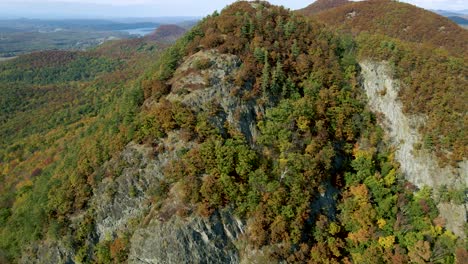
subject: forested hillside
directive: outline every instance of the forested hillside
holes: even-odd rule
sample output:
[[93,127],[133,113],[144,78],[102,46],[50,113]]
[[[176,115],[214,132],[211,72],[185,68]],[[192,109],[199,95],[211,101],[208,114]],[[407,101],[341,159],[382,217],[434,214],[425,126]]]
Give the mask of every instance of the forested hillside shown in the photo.
[[[180,57],[215,48],[222,53],[236,54],[242,62],[239,72],[233,78],[241,88],[233,94],[244,100],[252,100],[266,108],[265,112],[259,111],[256,118],[260,134],[255,143],[254,152],[250,152],[238,133],[230,132],[221,139],[210,139],[203,135],[200,150],[192,149],[174,164],[170,164],[168,177],[174,177],[173,181],[184,181],[191,202],[200,202],[204,212],[211,212],[220,206],[234,205],[239,214],[252,220],[247,227],[247,239],[252,246],[270,248],[278,258],[294,262],[309,260],[311,263],[334,259],[343,261],[352,259],[358,263],[371,262],[417,261],[416,250],[430,250],[440,246],[421,239],[431,229],[437,229],[437,212],[428,190],[413,194],[408,184],[398,177],[398,166],[392,158],[391,151],[382,147],[382,133],[375,124],[373,115],[368,112],[362,103],[364,99],[358,86],[356,58],[358,47],[363,49],[360,56],[366,56],[363,44],[354,42],[350,37],[335,35],[318,24],[275,7],[266,7],[262,4],[238,3],[209,18],[199,25],[192,34],[197,34],[185,50],[175,49]],[[321,209],[314,211],[313,205],[326,193],[328,184],[342,191],[337,199],[337,214],[328,214]],[[171,68],[163,68],[156,76],[151,96],[158,98],[170,89],[163,84],[171,78]],[[177,120],[163,119],[167,114],[161,106],[149,113],[161,114],[154,125],[158,136],[164,136],[168,128],[178,127]],[[401,220],[412,231],[400,229]],[[447,232],[439,238],[433,233],[435,241],[451,235]],[[442,259],[453,259],[446,250]],[[197,175],[209,175],[197,181]],[[465,140],[463,135],[454,138]],[[372,47],[367,54],[377,50]],[[427,252],[427,261],[431,258]]]
[[462,56],[458,57],[447,55],[443,50],[436,52],[431,48],[386,37],[363,34],[356,39],[359,43],[361,57],[388,61],[392,67],[394,76],[403,82],[399,94],[399,98],[402,102],[406,113],[416,117],[423,117],[424,123],[418,127],[424,138],[421,147],[434,151],[442,165],[454,165],[466,158],[468,139],[466,132],[468,121],[466,117],[466,101],[468,94],[466,87],[468,87],[466,57]]
[[428,116],[426,126],[420,126],[427,143],[424,147],[439,154],[441,161],[460,161],[466,154],[466,118],[454,118],[465,112],[466,60],[449,55],[464,45],[463,35],[437,50],[393,38],[391,31],[352,35],[295,12],[260,1],[239,1],[205,18],[174,44],[161,53],[165,46],[143,39],[113,42],[92,51],[82,53],[56,52],[35,54],[0,64],[1,122],[2,150],[1,154],[0,227],[0,262],[39,263],[411,263],[463,263],[468,255],[465,237],[458,237],[448,228],[437,207],[438,202],[465,203],[464,189],[434,190],[428,187],[419,188],[405,179],[385,131],[378,123],[380,113],[373,113],[367,103],[360,62],[364,60],[386,60],[391,67],[393,77],[405,82],[399,95],[408,113]]
[[316,19],[320,20],[337,29],[354,34],[362,32],[367,32],[371,34],[379,34],[419,44],[426,44],[436,48],[441,48],[456,56],[460,55],[467,56],[468,45],[465,40],[468,38],[468,32],[453,22],[449,19],[415,6],[397,1],[385,0],[370,0],[368,1],[355,2],[327,10],[316,15]]
[[186,29],[177,25],[162,25],[159,27],[153,32],[147,36],[145,38],[150,40],[169,43],[174,42],[186,33]]
[[91,191],[91,171],[118,151],[131,137],[133,117],[142,98],[142,93],[135,89],[135,79],[150,65],[164,46],[140,40],[130,40],[109,43],[93,51],[85,52],[72,52],[62,51],[40,52],[22,56],[17,59],[0,64],[0,112],[0,175],[2,183],[0,187],[0,258],[4,259],[19,255],[23,247],[31,242],[51,235],[60,237],[62,233],[51,234],[46,231],[64,225],[56,211],[73,212],[85,207],[87,198]]
[[393,67],[395,76],[402,81],[404,85],[400,91],[400,96],[406,112],[411,115],[424,116],[427,120],[426,125],[421,127],[421,131],[424,135],[424,143],[425,147],[436,152],[443,164],[452,163],[462,160],[467,151],[468,137],[464,131],[468,123],[465,117],[466,106],[465,102],[468,97],[466,89],[468,83],[466,79],[467,73],[466,61],[468,46],[468,35],[467,31],[445,18],[408,4],[385,0],[374,0],[347,4],[336,8],[329,9],[317,15],[310,14],[315,18],[329,25],[340,32],[350,33],[357,36],[361,58],[369,58],[389,61]]
[[344,5],[352,3],[351,1],[345,0],[317,0],[308,6],[302,9],[298,10],[300,13],[307,16],[316,14],[327,10],[330,9]]

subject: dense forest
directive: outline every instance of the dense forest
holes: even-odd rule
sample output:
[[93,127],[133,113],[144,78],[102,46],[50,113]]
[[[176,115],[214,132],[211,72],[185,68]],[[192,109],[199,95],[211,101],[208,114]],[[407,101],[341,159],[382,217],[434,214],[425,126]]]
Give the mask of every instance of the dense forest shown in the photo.
[[452,55],[459,56],[467,56],[468,45],[465,40],[468,36],[468,32],[447,18],[438,15],[427,10],[422,9],[409,4],[388,0],[369,0],[371,1],[353,2],[335,8],[329,9],[316,15],[317,19],[335,28],[355,34],[362,32],[367,32],[373,34],[380,34],[410,42],[430,44],[434,48],[443,48]]
[[[0,244],[2,261],[19,255],[23,246],[38,239],[43,239],[51,236],[60,237],[59,227],[65,228],[63,215],[84,208],[91,190],[89,179],[91,172],[121,148],[132,136],[132,121],[143,96],[136,87],[135,80],[155,59],[165,46],[141,40],[112,41],[93,51],[85,52],[58,51],[34,53],[0,65],[2,69],[0,86],[1,110],[0,175],[2,183],[0,187]],[[54,235],[45,230],[56,230]]]
[[[428,189],[413,193],[413,187],[398,176],[398,166],[392,158],[391,150],[381,147],[382,131],[375,125],[375,117],[362,105],[363,97],[357,85],[357,50],[364,50],[359,56],[370,56],[365,51],[375,51],[375,47],[364,47],[364,42],[354,42],[350,37],[340,37],[329,32],[319,24],[277,7],[239,3],[205,20],[191,33],[195,36],[186,49],[174,48],[175,55],[172,59],[189,55],[204,49],[216,48],[223,53],[237,54],[242,60],[241,69],[234,80],[247,89],[240,91],[242,100],[253,100],[268,107],[264,115],[257,120],[261,133],[255,150],[251,150],[242,135],[235,133],[221,139],[215,134],[212,139],[201,134],[203,142],[199,149],[192,149],[170,167],[167,176],[175,181],[184,181],[188,188],[186,196],[200,204],[203,213],[208,213],[220,206],[235,205],[239,214],[254,220],[247,229],[249,242],[258,247],[270,245],[278,258],[291,262],[352,261],[357,263],[400,262],[430,260],[453,261],[455,244],[439,244],[457,240],[447,231],[443,231],[437,221],[437,211]],[[344,191],[337,198],[337,215],[328,215],[321,211],[312,214],[311,204],[323,193],[327,183]],[[155,119],[158,137],[168,132],[163,128],[184,127],[188,126],[163,117],[168,115],[166,107],[149,112],[161,116]],[[171,77],[171,68],[162,67],[155,77],[156,85],[152,87],[152,95],[159,99],[163,91],[170,91],[160,84]],[[447,251],[436,258],[430,251],[442,247]],[[464,131],[460,131],[456,140],[465,140]],[[429,234],[433,245],[423,238]],[[200,175],[211,175],[201,181]],[[429,232],[440,229],[439,235]],[[201,120],[197,117],[181,120]],[[464,125],[452,127],[463,130]],[[457,147],[467,146],[456,142]],[[195,131],[199,124],[194,124]]]
[[[452,55],[465,42],[462,36],[437,50],[412,43],[417,40],[394,39],[393,31],[346,34],[317,20],[265,2],[240,1],[208,16],[170,47],[144,39],[111,42],[88,52],[48,52],[36,53],[0,64],[0,238],[0,262],[15,262],[37,258],[33,245],[61,243],[72,252],[73,263],[123,263],[129,259],[133,229],[147,225],[175,192],[183,205],[165,213],[164,218],[201,216],[208,219],[221,210],[228,209],[245,223],[245,232],[239,239],[255,252],[264,252],[258,263],[463,263],[468,256],[466,238],[458,237],[445,227],[436,205],[441,201],[464,204],[465,191],[421,189],[405,180],[376,116],[366,104],[366,96],[361,87],[359,59],[387,60],[393,67],[394,75],[406,84],[400,95],[408,113],[428,115],[427,125],[421,129],[425,136],[425,147],[435,151],[445,163],[462,160],[466,152],[466,118],[456,117],[466,111],[466,59]],[[102,182],[113,182],[124,175],[125,165],[111,166],[129,142],[153,149],[148,159],[155,159],[171,154],[160,171],[163,177],[154,188],[145,193],[151,208],[144,216],[131,220],[127,232],[110,235],[102,240],[96,234],[97,219],[91,199]],[[232,109],[213,99],[207,105],[200,106],[189,101],[212,87],[231,87],[225,97],[241,108]],[[163,143],[174,135],[184,148],[167,149]],[[177,82],[199,75],[204,77],[180,88]],[[138,189],[130,189],[128,196],[140,196]],[[220,80],[219,72],[234,73]],[[116,190],[108,190],[110,198],[117,196]],[[234,114],[228,119],[230,109]]]
[[330,9],[351,3],[350,1],[346,0],[317,0],[308,6],[302,9],[298,10],[298,12],[304,15],[308,16],[316,14],[327,10]]
[[[447,19],[425,10],[408,4],[384,0],[373,0],[360,2],[343,4],[336,8],[330,8],[323,10],[320,14],[308,13],[304,10],[300,11],[331,26],[339,32],[344,32],[355,35],[359,45],[360,59],[369,58],[376,60],[385,60],[390,62],[393,68],[395,77],[402,81],[404,85],[400,91],[400,96],[406,112],[412,115],[423,115],[427,117],[426,125],[420,129],[424,136],[424,144],[426,148],[435,151],[440,159],[441,164],[454,163],[462,160],[467,151],[468,139],[464,128],[468,125],[468,121],[465,116],[466,106],[465,102],[468,97],[466,89],[468,83],[466,79],[467,73],[466,61],[468,46],[466,41],[468,34],[465,30]],[[354,14],[351,18],[348,14]]]

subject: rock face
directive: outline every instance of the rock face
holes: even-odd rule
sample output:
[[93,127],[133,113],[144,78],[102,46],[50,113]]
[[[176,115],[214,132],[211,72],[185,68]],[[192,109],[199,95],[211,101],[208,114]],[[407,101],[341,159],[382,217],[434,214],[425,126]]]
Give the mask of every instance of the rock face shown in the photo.
[[[119,156],[104,166],[106,171],[115,171],[114,176],[105,178],[95,191],[92,199],[97,237],[102,241],[115,237],[119,232],[131,232],[129,264],[130,263],[240,263],[239,251],[235,244],[244,229],[244,224],[232,215],[229,210],[218,212],[208,218],[196,216],[180,217],[180,212],[190,213],[194,209],[188,204],[184,203],[179,195],[177,183],[172,187],[164,201],[153,201],[150,193],[159,187],[164,178],[163,169],[168,162],[178,159],[178,152],[196,145],[195,141],[180,141],[181,135],[176,131],[153,143],[159,150],[155,151],[153,147],[130,143]],[[214,51],[206,51],[195,54],[188,58],[178,68],[170,82],[172,89],[166,100],[180,102],[189,107],[195,112],[204,112],[211,113],[209,121],[223,133],[227,123],[233,128],[243,133],[250,142],[254,142],[257,134],[256,125],[256,115],[263,111],[254,101],[241,100],[234,91],[246,88],[236,87],[230,79],[240,67],[240,60],[236,56],[220,54]],[[149,101],[144,104],[148,107],[158,102]],[[155,206],[154,202],[160,205]]]
[[148,210],[150,204],[146,202],[148,198],[146,195],[147,190],[158,182],[163,176],[161,172],[161,168],[164,164],[167,154],[167,152],[155,158],[151,155],[153,150],[149,147],[130,143],[116,160],[112,160],[106,167],[111,167],[121,173],[115,178],[105,178],[95,191],[92,201],[92,205],[95,209],[96,230],[99,240],[103,240],[114,235],[117,230],[127,228],[128,223],[132,218],[141,217],[145,210]]
[[169,133],[166,137],[161,139],[154,143],[159,150],[156,154],[153,147],[132,142],[127,145],[118,158],[112,160],[103,167],[117,172],[116,177],[105,178],[95,191],[92,199],[91,206],[94,210],[96,231],[100,241],[114,237],[119,230],[134,230],[131,223],[133,219],[137,221],[145,216],[151,208],[152,204],[151,199],[151,193],[160,188],[160,182],[164,180],[163,169],[168,162],[177,158],[177,153],[183,149],[192,147],[196,143],[180,141],[180,133],[176,131]]
[[[239,263],[240,259],[236,241],[244,231],[244,224],[232,215],[229,210],[218,212],[206,219],[198,216],[192,216],[185,218],[178,216],[176,212],[185,206],[177,196],[177,185],[171,191],[167,200],[157,212],[152,211],[149,215],[147,225],[137,228],[131,240],[131,248],[129,258],[129,263]],[[213,113],[210,118],[210,122],[221,132],[226,133],[226,123],[244,134],[248,141],[254,143],[257,134],[256,123],[256,115],[264,111],[253,101],[243,100],[237,96],[235,92],[246,88],[236,87],[234,83],[230,78],[237,72],[240,66],[240,59],[234,55],[219,54],[215,51],[206,51],[196,53],[185,60],[183,64],[179,66],[170,82],[172,92],[165,98],[171,101],[178,101],[189,107],[195,112]],[[165,149],[172,149],[172,154],[182,147],[190,147],[190,142],[182,146],[175,146],[178,137],[174,134],[174,140],[165,140]],[[161,159],[161,154],[155,159],[164,160],[176,159],[174,155],[167,153],[165,158]],[[155,102],[146,102],[148,106]]]
[[[62,243],[58,242],[45,242],[43,243],[39,243],[31,248],[29,250],[28,254],[23,254],[23,257],[19,261],[19,263],[30,264],[53,263],[57,263],[70,264],[74,263],[73,260],[73,252],[65,247]],[[35,258],[31,258],[30,256],[36,256]],[[2,263],[1,260],[0,258],[0,263]]]
[[[94,195],[92,207],[95,208],[95,220],[96,232],[101,242],[116,236],[120,232],[134,232],[130,242],[131,246],[129,257],[129,263],[239,263],[238,251],[234,243],[244,231],[244,223],[238,219],[228,210],[216,212],[209,218],[204,218],[197,216],[181,217],[177,215],[179,208],[190,207],[183,203],[177,195],[177,183],[170,191],[166,200],[156,209],[151,202],[151,190],[156,189],[164,177],[162,168],[168,161],[176,159],[178,150],[190,146],[191,142],[182,144],[177,133],[172,133],[158,143],[161,148],[170,150],[155,154],[151,147],[130,143],[116,160],[110,161],[107,167],[124,166],[119,177],[106,179],[100,184]],[[59,263],[63,263],[58,247],[52,247],[49,253],[55,259],[60,259]]]
[[244,226],[242,222],[234,217],[228,210],[222,212],[213,214],[210,218],[206,219],[199,217],[191,217],[187,219],[183,219],[179,217],[173,217],[166,222],[158,220],[154,220],[146,227],[136,231],[131,240],[131,247],[129,259],[129,263],[141,264],[146,263],[221,263],[239,263],[239,256],[235,244],[236,240],[243,232]]
[[[424,118],[409,116],[402,112],[403,107],[398,98],[398,92],[400,88],[400,83],[392,78],[390,68],[385,62],[378,62],[364,61],[360,63],[362,71],[363,83],[368,99],[368,105],[374,112],[383,114],[383,118],[379,120],[386,133],[390,139],[391,143],[396,149],[395,155],[396,159],[401,165],[401,169],[406,179],[420,188],[428,186],[437,190],[442,185],[457,187],[468,184],[468,178],[467,161],[462,161],[457,169],[449,167],[442,168],[439,166],[435,156],[425,149],[416,150],[414,146],[421,142],[421,136],[418,131],[418,126],[424,124]],[[447,221],[447,227],[456,234],[462,237],[464,236],[464,225],[466,221],[467,213],[466,205],[442,204],[438,206],[441,214]]]
[[208,113],[216,111],[216,115],[210,120],[222,133],[225,129],[225,123],[226,121],[234,128],[243,133],[248,142],[253,143],[258,135],[258,131],[256,125],[256,116],[264,113],[264,109],[257,104],[255,100],[245,100],[235,94],[250,89],[250,87],[237,87],[234,83],[232,79],[236,74],[241,64],[240,60],[236,55],[220,54],[214,50],[209,51],[201,51],[191,56],[181,65],[177,69],[171,82],[172,88],[172,92],[167,98],[170,100],[180,101],[186,105],[190,106],[195,112],[204,112]]

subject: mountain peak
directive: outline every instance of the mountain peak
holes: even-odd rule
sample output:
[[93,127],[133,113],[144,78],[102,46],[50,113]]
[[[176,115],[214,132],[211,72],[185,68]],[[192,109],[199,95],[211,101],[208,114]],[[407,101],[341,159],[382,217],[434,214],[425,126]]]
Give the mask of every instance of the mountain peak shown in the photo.
[[468,34],[467,32],[449,19],[410,4],[386,0],[372,0],[370,1],[350,2],[335,8],[324,10],[319,13],[314,13],[301,11],[303,14],[312,16],[330,26],[342,29],[351,33],[356,34],[363,32],[382,34],[394,38],[415,43],[423,43],[448,50],[452,54],[466,54],[467,46],[466,42],[464,41]]
[[319,13],[323,11],[337,7],[348,4],[351,2],[347,0],[318,0],[304,8],[299,10],[299,12],[305,15],[311,15]]

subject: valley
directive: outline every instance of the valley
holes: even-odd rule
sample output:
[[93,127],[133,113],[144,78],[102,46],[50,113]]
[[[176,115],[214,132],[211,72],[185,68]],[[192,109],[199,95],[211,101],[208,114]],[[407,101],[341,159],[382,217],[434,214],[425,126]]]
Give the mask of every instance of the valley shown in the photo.
[[180,24],[188,28],[192,27],[198,19],[189,17],[181,17],[179,18],[148,18],[151,22],[141,22],[137,20],[127,19],[120,21],[83,19],[65,20],[16,19],[6,20],[0,20],[0,59],[7,58],[36,51],[51,50],[85,50],[96,47],[107,41],[122,39],[128,39],[142,37],[152,32],[161,25],[170,24]]

